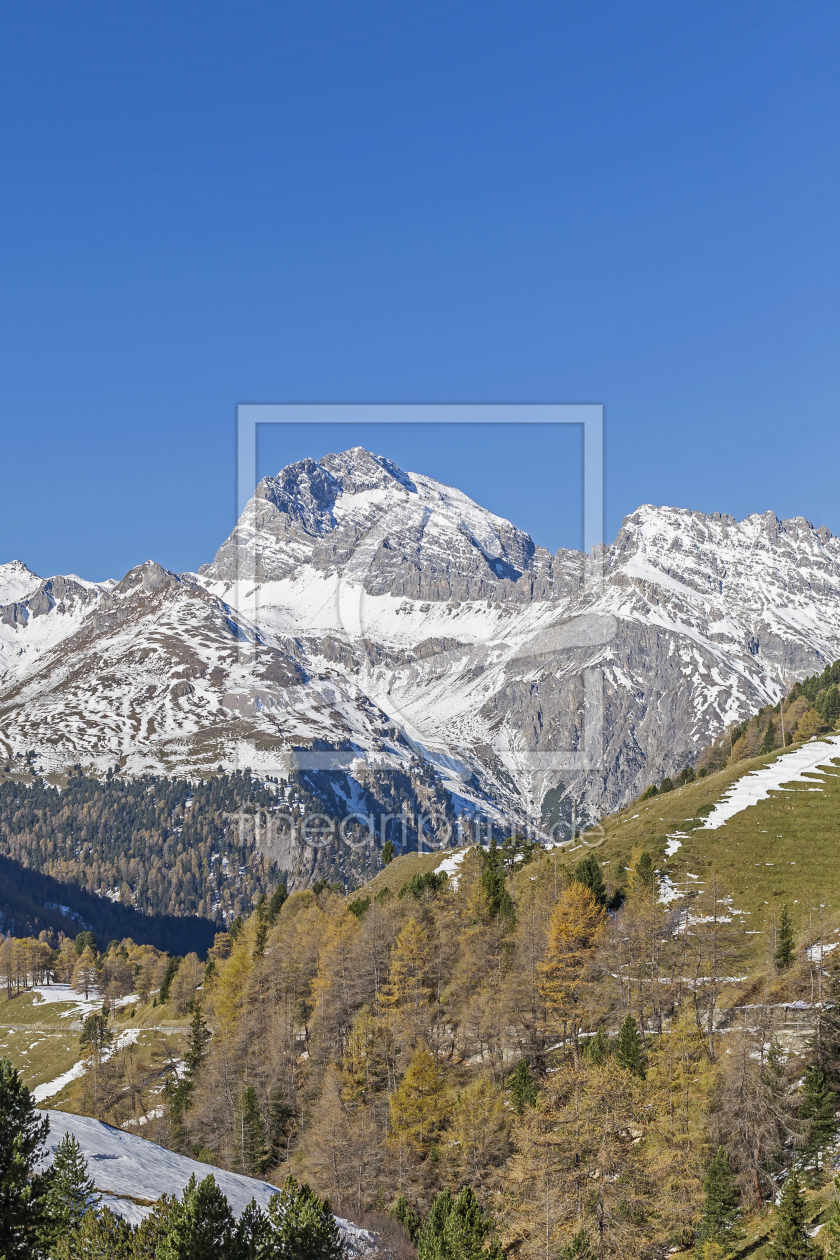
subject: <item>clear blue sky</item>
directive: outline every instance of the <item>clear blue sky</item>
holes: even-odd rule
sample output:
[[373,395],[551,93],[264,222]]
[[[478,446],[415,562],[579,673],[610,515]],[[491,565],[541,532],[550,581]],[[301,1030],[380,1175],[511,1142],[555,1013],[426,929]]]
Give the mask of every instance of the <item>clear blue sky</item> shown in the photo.
[[[235,405],[241,401],[601,401],[607,416],[607,537],[641,501],[744,514],[770,509],[840,529],[840,245],[840,7],[835,0],[628,0],[332,3],[147,1],[141,5],[37,0],[0,9],[0,558],[20,557],[38,571],[115,577],[149,555],[178,570],[208,560],[233,523]],[[384,454],[460,486],[552,547],[580,543],[578,440],[571,432],[513,446],[510,432],[383,434]],[[263,471],[323,447],[323,436],[286,433],[262,442]]]

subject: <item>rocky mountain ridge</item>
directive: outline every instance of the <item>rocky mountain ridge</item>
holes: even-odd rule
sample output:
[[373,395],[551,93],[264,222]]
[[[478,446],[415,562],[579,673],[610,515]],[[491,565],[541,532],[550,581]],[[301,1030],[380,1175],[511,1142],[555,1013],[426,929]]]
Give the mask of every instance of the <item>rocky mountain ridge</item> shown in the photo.
[[621,806],[653,779],[680,769],[724,725],[777,698],[790,683],[840,656],[840,540],[800,518],[780,522],[772,512],[745,518],[645,505],[625,520],[616,540],[592,559],[570,550],[551,555],[518,529],[451,488],[358,448],[319,461],[304,460],[261,482],[232,534],[200,573],[175,575],[148,561],[117,583],[93,584],[74,578],[38,579],[18,563],[0,570],[0,752],[8,757],[35,749],[43,771],[122,764],[126,772],[196,773],[247,764],[268,775],[299,767],[332,808],[361,812],[405,794],[414,812],[433,799],[438,831],[460,817],[510,818],[568,834],[572,808],[593,815]]

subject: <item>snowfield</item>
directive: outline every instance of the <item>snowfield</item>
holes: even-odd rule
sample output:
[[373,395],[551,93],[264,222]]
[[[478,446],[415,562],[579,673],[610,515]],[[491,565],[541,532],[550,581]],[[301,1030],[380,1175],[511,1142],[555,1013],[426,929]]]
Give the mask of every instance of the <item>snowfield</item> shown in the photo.
[[[50,1120],[47,1163],[51,1163],[58,1145],[65,1133],[71,1133],[77,1140],[88,1165],[89,1173],[108,1207],[133,1223],[138,1223],[163,1194],[180,1196],[192,1175],[199,1181],[212,1174],[228,1201],[235,1216],[239,1217],[252,1198],[264,1211],[278,1188],[265,1182],[222,1170],[177,1154],[133,1134],[129,1134],[89,1117],[49,1110],[43,1112]],[[352,1251],[371,1235],[340,1218],[335,1218]]]
[[769,797],[771,792],[788,790],[783,786],[792,783],[807,783],[811,791],[823,791],[822,787],[814,778],[820,767],[826,765],[840,750],[840,734],[821,739],[814,743],[809,742],[793,752],[786,753],[775,761],[747,774],[730,787],[722,800],[718,802],[701,830],[718,829],[737,813]]

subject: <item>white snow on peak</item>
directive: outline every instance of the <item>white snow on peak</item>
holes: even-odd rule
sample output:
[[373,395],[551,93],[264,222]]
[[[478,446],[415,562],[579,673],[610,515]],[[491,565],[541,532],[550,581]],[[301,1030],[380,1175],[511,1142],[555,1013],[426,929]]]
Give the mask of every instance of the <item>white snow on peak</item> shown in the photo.
[[781,755],[774,761],[751,772],[735,782],[707,818],[704,829],[718,829],[736,814],[768,797],[773,790],[785,790],[784,785],[792,783],[807,783],[812,790],[824,790],[812,777],[819,767],[826,765],[840,747],[840,734],[811,743],[807,743],[795,751]]
[[0,606],[18,602],[34,592],[40,583],[42,579],[30,571],[25,564],[18,560],[14,560],[0,565]]

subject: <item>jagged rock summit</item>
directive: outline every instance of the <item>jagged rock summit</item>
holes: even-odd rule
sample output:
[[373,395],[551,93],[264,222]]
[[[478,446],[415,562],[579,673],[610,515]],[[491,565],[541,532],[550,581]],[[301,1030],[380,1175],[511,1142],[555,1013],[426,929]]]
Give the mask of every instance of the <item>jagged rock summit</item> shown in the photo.
[[[0,568],[0,751],[8,756],[35,748],[45,769],[76,763],[190,774],[233,763],[281,772],[308,748],[328,756],[318,789],[336,806],[409,796],[449,816],[465,812],[537,818],[545,828],[566,823],[572,806],[595,813],[620,806],[658,776],[679,770],[723,725],[778,697],[782,688],[840,656],[840,542],[824,529],[764,512],[739,522],[729,516],[645,505],[626,518],[616,540],[594,560],[574,551],[547,552],[514,525],[429,476],[404,472],[382,456],[356,448],[315,461],[303,460],[262,481],[229,538],[199,574],[171,574],[149,561],[116,583],[92,584],[73,578],[39,579],[16,561]],[[330,771],[329,749],[343,750],[340,770]]]

